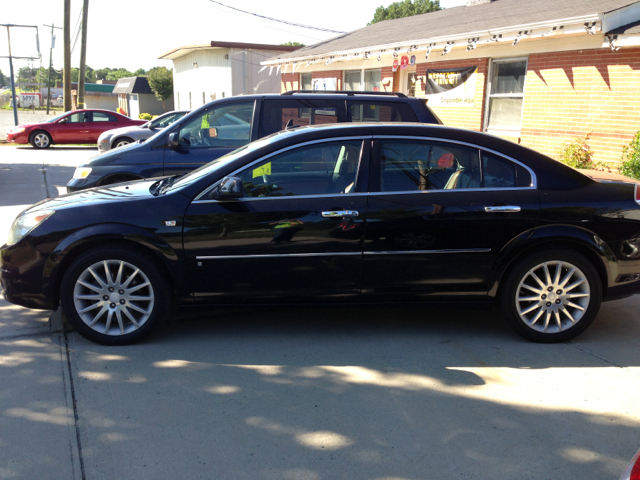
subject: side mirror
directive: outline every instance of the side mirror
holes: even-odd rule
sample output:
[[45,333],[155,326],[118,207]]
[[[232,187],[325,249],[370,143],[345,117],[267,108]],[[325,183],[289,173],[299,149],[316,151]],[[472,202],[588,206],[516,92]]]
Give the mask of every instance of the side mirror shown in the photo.
[[68,123],[68,119],[66,118],[61,119],[58,123],[63,124],[64,124]]
[[178,132],[174,132],[169,134],[167,144],[170,149],[177,149],[180,147],[179,142],[179,134]]
[[215,196],[220,199],[240,198],[244,196],[244,192],[242,180],[240,177],[234,176],[227,176],[222,179],[220,183],[216,189]]

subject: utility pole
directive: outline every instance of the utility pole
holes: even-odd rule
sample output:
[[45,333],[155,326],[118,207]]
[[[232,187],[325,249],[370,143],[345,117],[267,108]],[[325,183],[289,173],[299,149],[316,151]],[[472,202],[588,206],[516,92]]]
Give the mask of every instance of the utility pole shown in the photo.
[[82,29],[81,48],[81,54],[79,75],[78,84],[78,109],[85,109],[85,81],[86,59],[87,30],[88,8],[89,0],[84,0],[83,7]]
[[72,106],[71,97],[71,66],[70,43],[71,28],[70,25],[70,0],[64,0],[64,21],[63,32],[64,56],[63,79],[63,83],[64,91],[63,95],[64,103],[64,111],[70,111]]
[[[18,59],[37,60],[37,58],[31,57],[16,57],[12,56],[11,47],[10,28],[13,27],[35,28],[37,36],[37,26],[24,25],[4,24],[0,24],[0,26],[3,26],[7,28],[9,57],[4,56],[0,57],[1,58],[8,58],[10,65],[10,76],[12,96],[13,106],[14,119],[14,123],[17,127],[18,123],[17,106],[15,89],[15,85],[13,67],[13,58]],[[39,50],[39,43],[38,45],[38,52]]]
[[47,27],[51,27],[51,36],[50,57],[50,61],[48,75],[48,79],[47,102],[47,107],[46,114],[49,115],[50,103],[51,77],[52,63],[52,50],[55,46],[55,42],[54,29],[63,29],[60,27],[55,27],[53,23],[50,25],[43,25]]

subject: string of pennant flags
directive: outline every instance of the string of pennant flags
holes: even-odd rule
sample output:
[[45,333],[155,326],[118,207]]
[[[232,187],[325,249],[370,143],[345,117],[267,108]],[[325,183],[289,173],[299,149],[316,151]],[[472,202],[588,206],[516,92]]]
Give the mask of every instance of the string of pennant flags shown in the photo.
[[[384,57],[390,55],[393,59],[393,72],[399,67],[403,69],[409,65],[413,65],[417,62],[415,53],[420,50],[424,52],[425,61],[428,61],[433,50],[437,47],[442,49],[440,56],[444,56],[451,52],[456,45],[456,41],[448,41],[440,44],[432,43],[421,45],[413,45],[382,49],[375,51],[367,50],[362,52],[331,55],[305,60],[301,60],[263,66],[260,72],[268,68],[270,76],[275,68],[278,75],[282,69],[285,74],[290,67],[292,73],[301,68],[305,68],[317,63],[323,63],[329,65],[335,62],[349,61],[354,60],[376,58],[378,62]],[[519,30],[515,35],[492,34],[485,42],[490,43],[503,43],[508,40],[512,46],[517,45],[522,39],[533,36],[533,30]],[[556,25],[536,37],[545,37],[565,32],[565,25]],[[466,52],[469,52],[476,49],[482,37],[469,37],[466,44]],[[587,34],[595,35],[598,29],[598,22],[584,22],[584,28]],[[606,40],[613,51],[617,51],[620,47],[616,43],[618,37],[609,35]],[[465,45],[463,42],[458,45]],[[405,54],[412,54],[411,57]]]

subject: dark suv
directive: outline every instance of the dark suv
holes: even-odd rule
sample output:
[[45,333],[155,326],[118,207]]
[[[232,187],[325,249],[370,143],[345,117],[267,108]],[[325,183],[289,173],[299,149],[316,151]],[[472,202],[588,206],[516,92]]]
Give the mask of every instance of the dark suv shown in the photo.
[[186,173],[250,142],[289,127],[322,124],[350,122],[416,122],[438,124],[442,123],[421,99],[407,97],[400,93],[339,91],[333,92],[293,91],[282,94],[237,96],[211,102],[192,112],[143,142],[131,144],[98,156],[78,167],[66,188],[70,192],[93,187],[139,179]]

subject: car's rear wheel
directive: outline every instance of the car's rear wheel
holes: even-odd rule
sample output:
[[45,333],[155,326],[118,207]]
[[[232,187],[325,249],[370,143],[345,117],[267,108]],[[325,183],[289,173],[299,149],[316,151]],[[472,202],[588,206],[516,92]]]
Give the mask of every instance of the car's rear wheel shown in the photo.
[[113,142],[112,147],[113,148],[117,148],[133,143],[133,139],[132,139],[128,137],[121,137],[119,138]]
[[149,335],[160,323],[164,314],[168,310],[170,294],[165,277],[154,261],[143,252],[118,246],[97,248],[87,251],[74,260],[65,273],[61,287],[61,300],[63,311],[70,322],[82,336],[97,343],[108,345],[122,345],[134,343]]
[[570,340],[585,331],[594,320],[600,308],[602,293],[602,288],[599,276],[593,265],[584,257],[578,253],[567,249],[551,249],[527,256],[515,265],[504,278],[501,299],[501,312],[505,319],[516,332],[530,340],[543,343],[552,343]]
[[50,148],[52,141],[51,136],[47,132],[43,131],[36,131],[31,135],[30,140],[31,145],[35,148],[41,149]]

